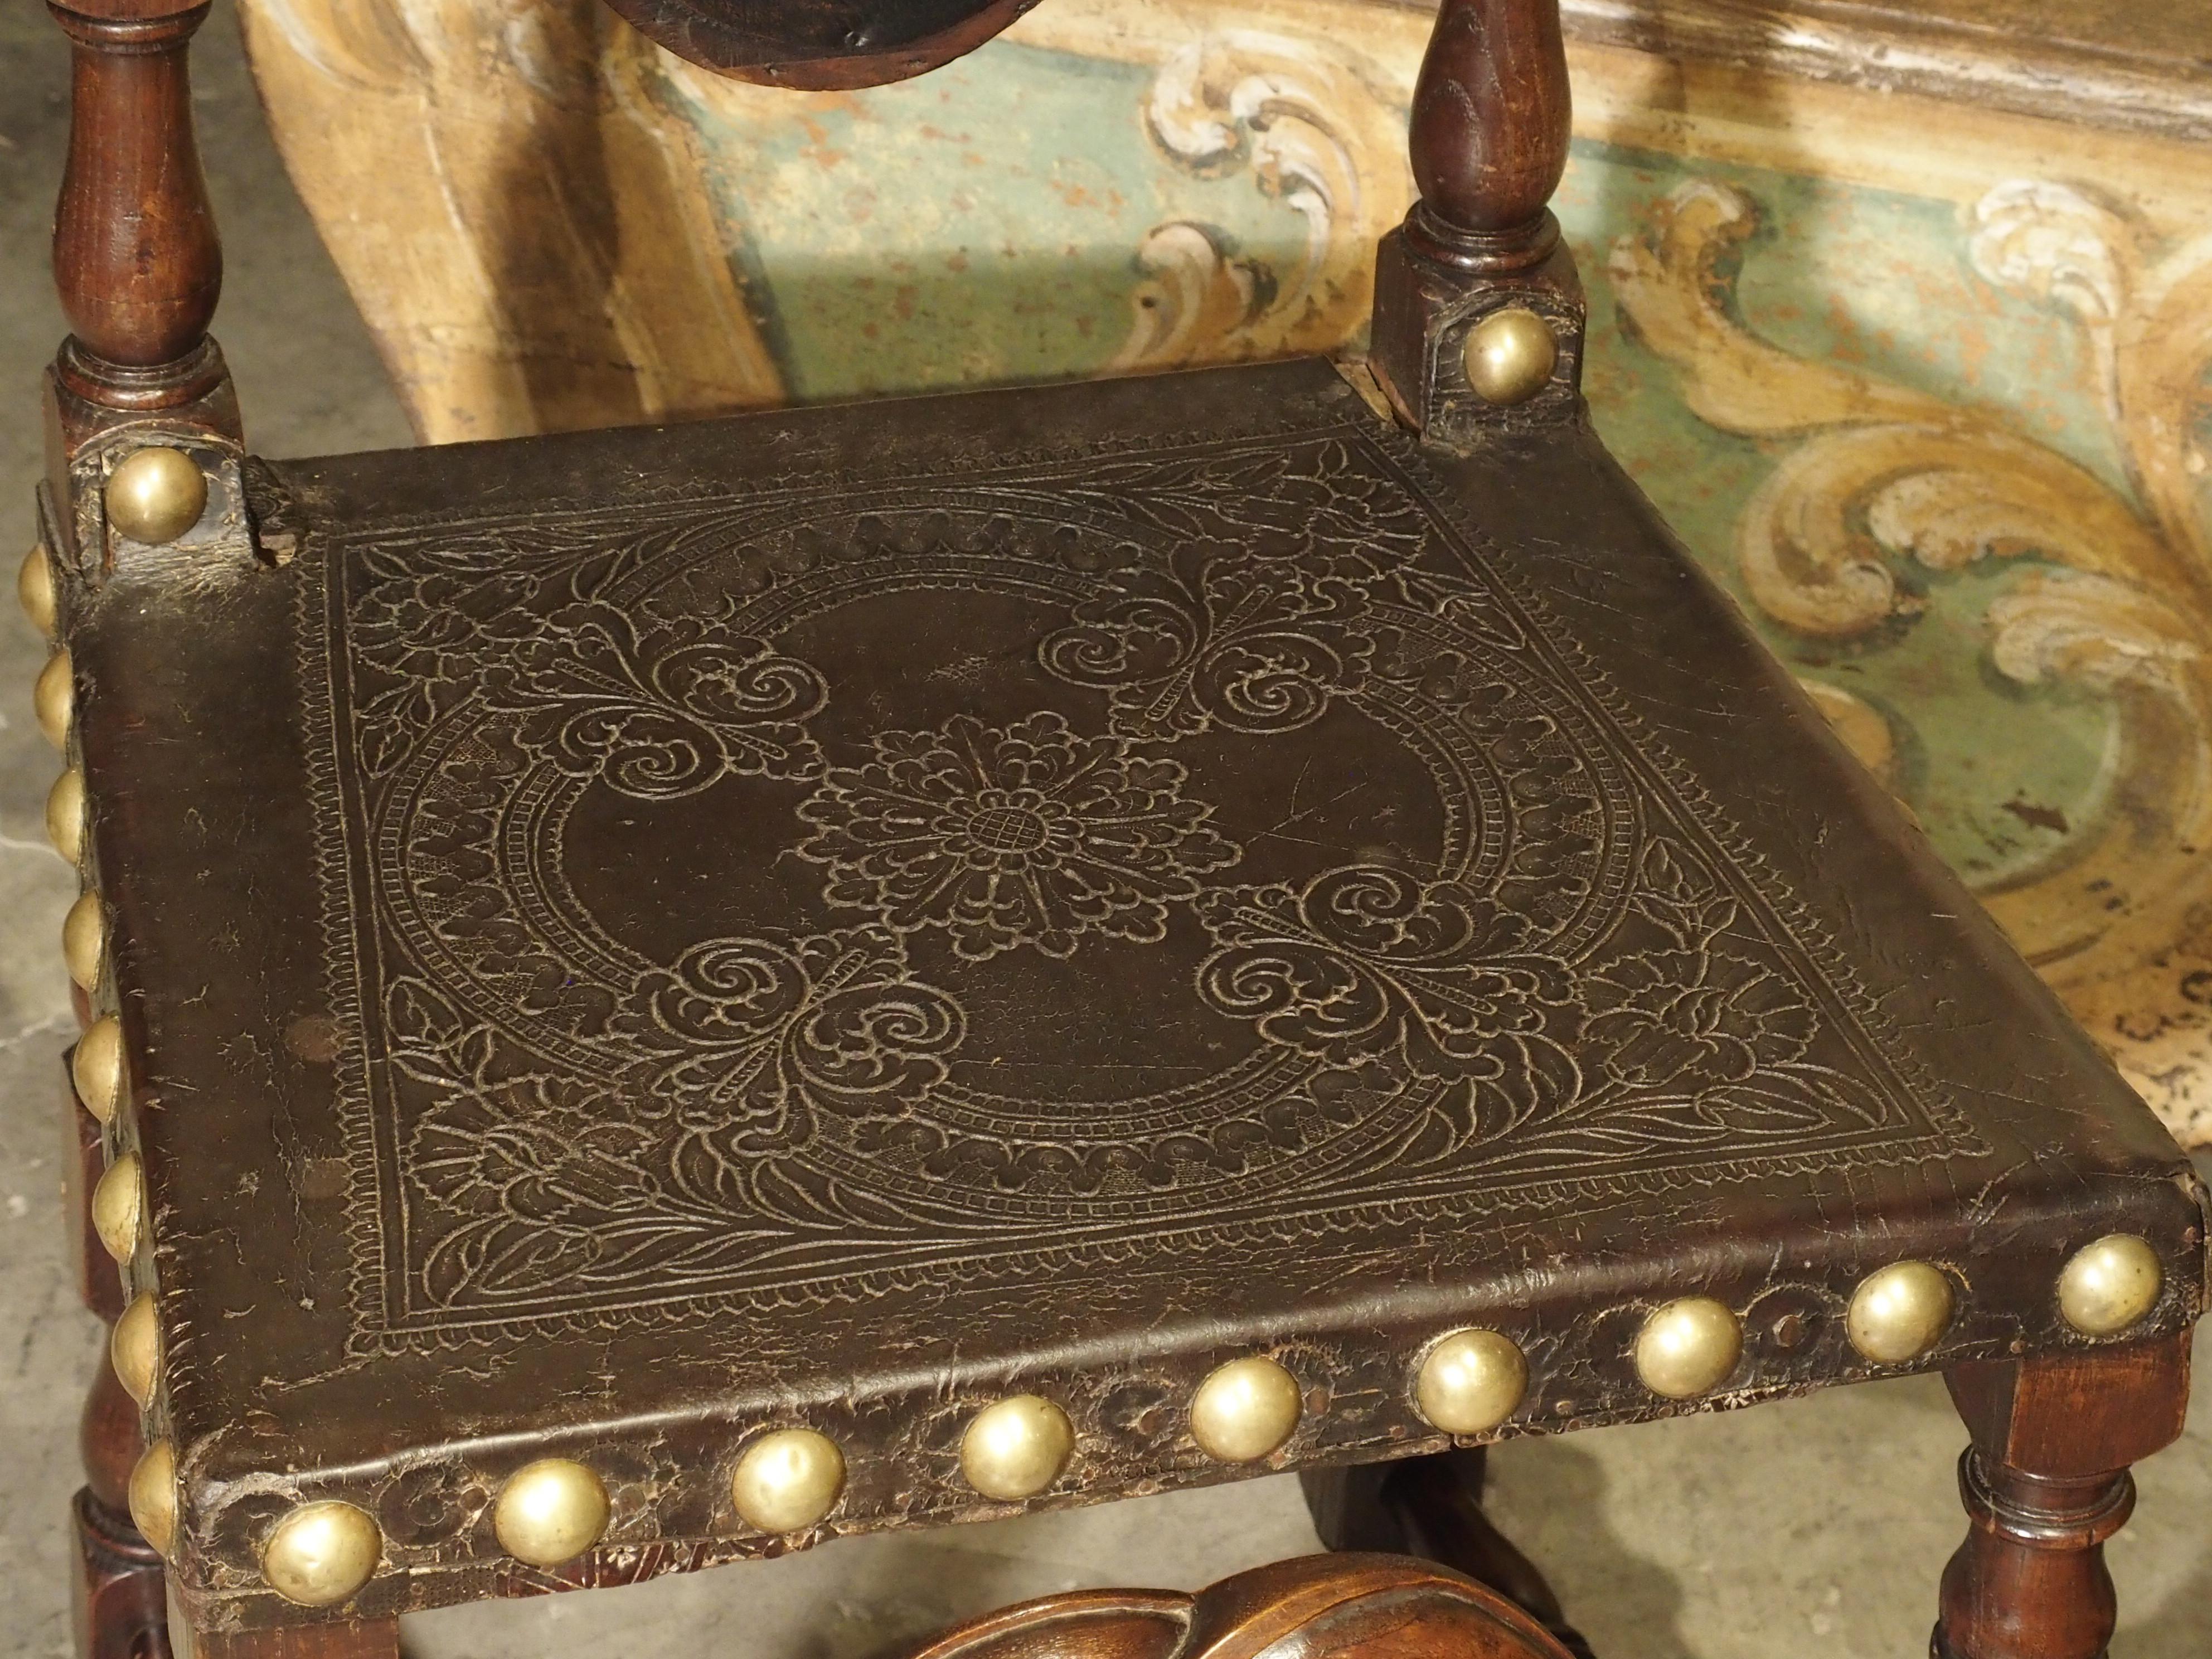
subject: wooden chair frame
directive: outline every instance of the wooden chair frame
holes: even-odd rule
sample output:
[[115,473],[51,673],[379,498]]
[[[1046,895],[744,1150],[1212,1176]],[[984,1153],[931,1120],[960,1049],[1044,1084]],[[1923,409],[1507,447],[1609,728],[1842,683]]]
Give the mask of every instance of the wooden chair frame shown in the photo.
[[[55,274],[71,331],[46,379],[48,556],[80,565],[100,557],[99,498],[107,457],[150,434],[180,435],[235,459],[243,457],[243,427],[221,352],[210,337],[222,261],[193,137],[185,54],[209,0],[76,0],[52,10],[74,45],[73,125],[55,233]],[[1401,422],[1431,442],[1449,446],[1576,410],[1583,307],[1572,264],[1547,205],[1567,162],[1569,94],[1557,0],[1444,0],[1411,110],[1411,155],[1420,201],[1380,250],[1370,370]],[[2101,1545],[2126,1519],[2134,1491],[2127,1468],[2179,1434],[2188,1387],[2187,1333],[2148,1343],[1954,1369],[1948,1382],[1972,1437],[1960,1479],[1972,1528],[1942,1577],[1936,1659],[2098,1659],[2116,1622]],[[1061,1598],[969,1626],[928,1650],[933,1659],[1066,1651],[1246,1652],[1283,1638],[1346,1651],[1565,1654],[1577,1642],[1525,1565],[1488,1531],[1476,1503],[1480,1478],[1460,1455],[1312,1482],[1325,1540],[1334,1547],[1416,1549],[1500,1583],[1553,1628],[1551,1633],[1446,1574],[1365,1557],[1259,1575],[1200,1599]],[[88,1484],[76,1501],[79,1649],[96,1659],[185,1650],[185,1633],[168,1625],[160,1557],[127,1519],[141,1423],[111,1364],[103,1364],[83,1418]],[[390,1659],[398,1626],[387,1620],[202,1638],[208,1656]],[[116,1279],[94,1242],[90,1192],[103,1167],[101,1127],[70,1094],[87,1304],[111,1322],[123,1311]],[[1414,1596],[1429,1621],[1372,1623],[1318,1638],[1322,1615],[1382,1591]],[[1548,323],[1556,353],[1533,359],[1526,337],[1469,343],[1475,325],[1509,307]],[[51,578],[38,554],[24,575],[27,604],[52,623]]]

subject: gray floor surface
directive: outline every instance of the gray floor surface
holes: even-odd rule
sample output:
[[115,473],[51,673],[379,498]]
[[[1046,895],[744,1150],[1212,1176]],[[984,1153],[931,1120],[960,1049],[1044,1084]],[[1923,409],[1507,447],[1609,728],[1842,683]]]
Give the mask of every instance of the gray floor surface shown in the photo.
[[[1909,1659],[1924,1652],[1937,1573],[1963,1530],[1952,1474],[1962,1435],[1937,1381],[1915,1378],[1747,1413],[1506,1446],[1495,1458],[1494,1511],[1550,1574],[1572,1611],[1607,1659]],[[450,1610],[410,1620],[404,1637],[413,1659],[724,1655],[732,1659],[862,1659],[908,1634],[1024,1595],[1111,1583],[1185,1586],[1315,1546],[1293,1481],[1279,1478],[990,1526],[833,1544],[809,1554],[614,1591]],[[0,1392],[0,1654],[48,1658],[70,1648],[63,1587],[65,1503],[77,1482],[74,1422],[100,1334],[64,1279],[58,1202],[58,1054],[70,1024],[56,941],[72,883],[43,842],[40,806],[56,765],[27,709],[41,645],[9,604],[1,630],[0,741],[0,1353],[11,1357]],[[197,106],[230,266],[220,329],[257,447],[275,454],[311,453],[406,443],[409,433],[371,345],[268,143],[224,3],[198,52]],[[0,14],[0,508],[14,547],[27,544],[38,455],[37,374],[64,330],[46,277],[46,235],[65,138],[66,52],[40,9],[24,1]],[[2124,1612],[2114,1659],[2202,1659],[2212,1648],[2212,1386],[2185,1443],[2141,1468],[2137,1517],[2110,1549]],[[2212,1340],[2203,1340],[2199,1369],[2212,1372]]]

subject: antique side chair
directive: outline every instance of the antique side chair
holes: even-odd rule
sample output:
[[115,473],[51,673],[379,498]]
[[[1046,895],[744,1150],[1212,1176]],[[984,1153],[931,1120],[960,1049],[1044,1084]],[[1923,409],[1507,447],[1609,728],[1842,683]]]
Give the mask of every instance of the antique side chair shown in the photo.
[[[2130,1466],[2179,1433],[2205,1277],[2204,1194],[2172,1142],[1689,561],[1589,430],[1579,392],[1584,307],[1547,203],[1565,166],[1569,102],[1556,0],[1443,0],[1410,119],[1419,205],[1380,248],[1371,355],[303,462],[252,457],[210,325],[221,264],[191,137],[185,53],[206,0],[70,0],[75,120],[55,258],[72,331],[48,377],[49,469],[23,598],[58,644],[37,701],[68,759],[47,822],[85,884],[63,941],[87,1024],[70,1058],[88,1297],[116,1326],[87,1414],[80,1633],[91,1655],[391,1656],[401,1613],[478,1597],[623,1583],[829,1540],[1296,1469],[1333,1549],[1189,1597],[1142,1591],[1060,1598],[965,1626],[931,1654],[1566,1654],[1580,1643],[1479,1508],[1480,1449],[1499,1437],[1745,1406],[1834,1383],[1941,1369],[1966,1420],[1967,1538],[1943,1577],[1933,1651],[1944,1659],[2096,1659],[2115,1622],[2100,1548],[2130,1505]],[[988,38],[1030,0],[614,0],[664,46],[732,76],[829,88],[915,75]]]

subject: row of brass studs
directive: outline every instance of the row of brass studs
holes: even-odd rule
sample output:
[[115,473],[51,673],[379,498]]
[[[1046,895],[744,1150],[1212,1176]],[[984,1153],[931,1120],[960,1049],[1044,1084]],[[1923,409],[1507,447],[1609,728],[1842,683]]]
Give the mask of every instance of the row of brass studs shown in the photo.
[[[143,1164],[136,1152],[114,1157],[94,1189],[89,1206],[94,1232],[120,1268],[127,1268],[138,1252],[148,1215]],[[112,1122],[125,1092],[125,1056],[120,1024],[112,1013],[93,1021],[81,1035],[71,1061],[71,1079],[80,1103],[105,1128]],[[111,1358],[119,1382],[143,1412],[153,1400],[161,1370],[160,1338],[154,1297],[142,1291],[130,1301],[111,1333]],[[131,1513],[143,1534],[166,1553],[172,1541],[175,1518],[175,1470],[167,1440],[153,1444],[135,1467],[127,1489]],[[105,916],[98,893],[88,884],[69,910],[63,929],[63,957],[72,981],[89,994],[96,989],[105,966]],[[82,869],[87,824],[86,781],[81,767],[67,766],[48,793],[45,814],[47,834],[57,853],[75,869]],[[33,684],[33,706],[39,726],[48,740],[66,757],[76,719],[74,665],[68,650],[56,649]],[[44,636],[52,641],[58,626],[57,597],[46,549],[34,543],[18,571],[17,594],[26,615]]]
[[[1426,1346],[1414,1370],[1413,1401],[1431,1426],[1456,1436],[1483,1435],[1502,1427],[1525,1403],[1530,1375],[1526,1355],[1513,1340],[1495,1329],[1469,1328],[1448,1333]],[[529,1464],[505,1481],[492,1510],[495,1536],[509,1557],[548,1568],[578,1557],[598,1543],[610,1519],[610,1499],[600,1477],[580,1462],[550,1457]],[[301,1505],[280,1520],[263,1547],[263,1575],[276,1593],[304,1606],[328,1606],[351,1597],[374,1576],[382,1553],[381,1534],[371,1516],[350,1504],[326,1499]],[[837,1443],[811,1428],[773,1430],[748,1446],[731,1477],[732,1504],[746,1524],[771,1534],[799,1532],[825,1520],[843,1492],[848,1468]],[[971,1419],[960,1448],[963,1476],[981,1496],[1011,1503],[1042,1495],[1060,1478],[1078,1446],[1073,1424],[1060,1405],[1032,1394],[997,1401]],[[1218,1366],[1192,1395],[1189,1429],[1200,1449],[1218,1462],[1251,1463],[1276,1452],[1295,1432],[1304,1407],[1297,1381],[1274,1358],[1250,1355]],[[1956,1304],[1951,1278],[1927,1262],[1902,1261],[1870,1273],[1856,1289],[1845,1324],[1852,1346],[1873,1363],[1898,1365],[1926,1357],[1948,1332]],[[1695,1296],[1670,1302],[1648,1316],[1632,1351],[1638,1377],[1657,1395],[1680,1401],[1719,1388],[1741,1364],[1742,1333],[1736,1313],[1717,1299]],[[2142,1238],[2113,1234],[2077,1250],[2061,1273],[2057,1297],[2067,1320],[2087,1335],[2116,1335],[2148,1316],[2163,1289],[2157,1255]],[[165,1442],[148,1451],[131,1480],[133,1513],[143,1534],[165,1551],[174,1524],[174,1461]],[[159,1364],[151,1297],[140,1296],[117,1325],[117,1370],[143,1404]],[[143,1199],[118,1194],[111,1202],[119,1213]]]
[[[135,1152],[114,1156],[94,1188],[88,1205],[95,1234],[119,1268],[126,1271],[137,1254],[149,1213],[142,1161]],[[79,1101],[104,1128],[112,1123],[125,1092],[125,1064],[120,1022],[112,1013],[94,1020],[81,1035],[71,1060],[71,1078]],[[119,1382],[143,1412],[153,1401],[161,1364],[155,1297],[143,1291],[131,1299],[111,1332],[110,1356]],[[71,980],[89,994],[95,990],[105,965],[105,917],[98,892],[88,884],[72,905],[63,925],[64,958]],[[71,765],[62,773],[46,798],[46,826],[54,849],[74,868],[82,868],[87,815],[85,781],[81,767]],[[73,663],[67,649],[56,650],[34,683],[33,704],[40,727],[55,748],[67,755],[76,716]],[[46,550],[34,544],[18,574],[18,596],[29,619],[51,638],[56,623],[55,594]],[[131,1486],[134,1512],[149,1498],[148,1517],[165,1542],[173,1524],[173,1481],[160,1460],[142,1459]]]

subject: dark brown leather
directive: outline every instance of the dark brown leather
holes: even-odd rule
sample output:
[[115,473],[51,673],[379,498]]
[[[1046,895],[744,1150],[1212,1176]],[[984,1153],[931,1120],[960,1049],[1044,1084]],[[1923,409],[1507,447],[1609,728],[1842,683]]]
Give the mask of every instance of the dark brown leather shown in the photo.
[[[1416,446],[1328,365],[1312,362],[258,467],[248,484],[266,561],[139,565],[70,599],[84,759],[153,1202],[167,1367],[156,1424],[175,1441],[186,1491],[174,1588],[210,1627],[301,1618],[262,1588],[255,1553],[270,1517],[301,1497],[343,1497],[378,1516],[386,1564],[348,1617],[563,1583],[607,1583],[787,1547],[733,1516],[729,1469],[762,1427],[808,1423],[842,1443],[851,1480],[824,1534],[1007,1513],[963,1485],[958,1437],[978,1405],[1018,1389],[1060,1401],[1080,1444],[1047,1506],[1232,1477],[1189,1438],[1190,1392],[1223,1359],[1271,1352],[1304,1387],[1305,1417],[1265,1470],[1439,1449],[1407,1390],[1423,1344],[1466,1323],[1511,1334],[1533,1371],[1512,1434],[1710,1409],[1877,1374],[1846,1343],[1841,1312],[1861,1274],[1911,1255],[1957,1276],[1960,1315],[1929,1365],[2079,1348],[2052,1292],[2068,1253],[2118,1230],[2149,1237],[2167,1266],[2166,1294],[2136,1338],[2179,1330],[2203,1304],[2201,1189],[2166,1135],[1696,569],[1584,426],[1498,430],[1464,457]],[[613,1493],[607,1541],[553,1573],[503,1558],[487,1509],[505,1474],[547,1454],[586,1461]],[[1650,1308],[1697,1291],[1744,1316],[1745,1359],[1715,1396],[1678,1406],[1642,1387],[1629,1352]]]

